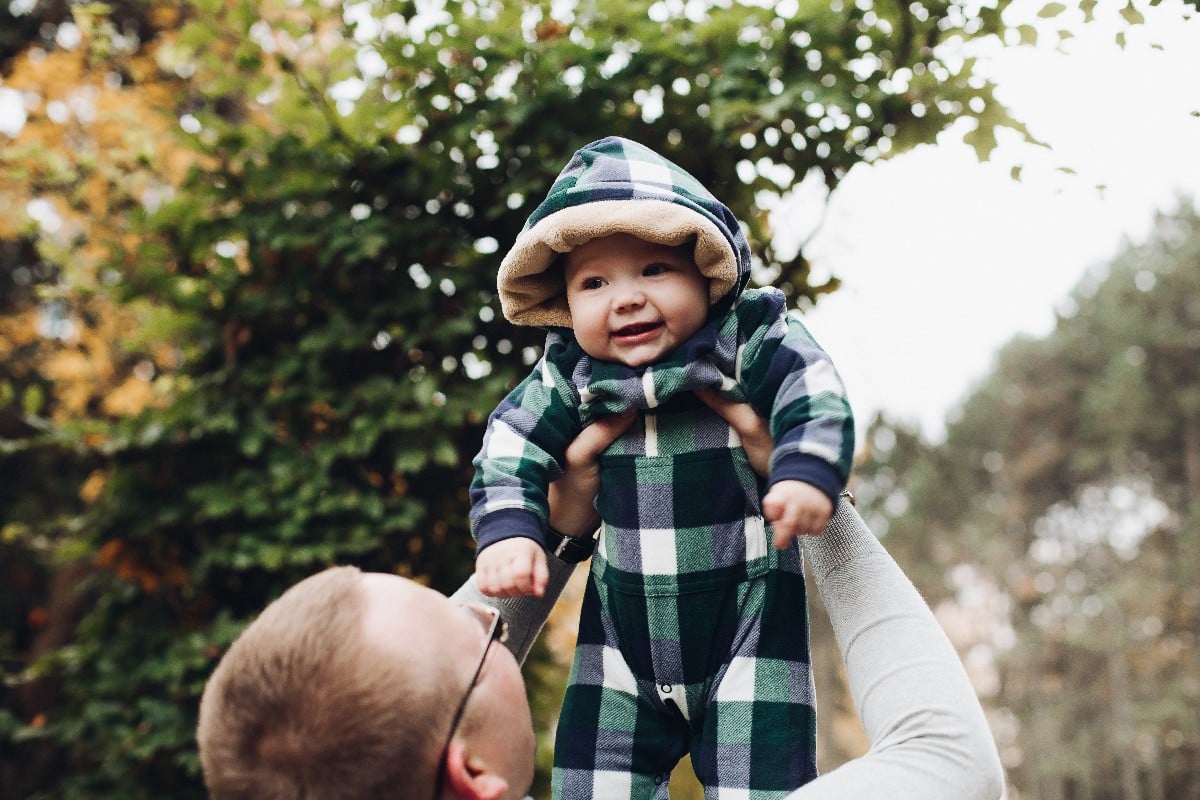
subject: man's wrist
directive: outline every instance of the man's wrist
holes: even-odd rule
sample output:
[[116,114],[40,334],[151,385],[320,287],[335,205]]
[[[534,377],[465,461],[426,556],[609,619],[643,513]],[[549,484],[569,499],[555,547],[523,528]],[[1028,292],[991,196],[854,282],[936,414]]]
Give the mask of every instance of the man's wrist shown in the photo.
[[591,536],[578,537],[570,536],[548,527],[545,533],[546,549],[553,555],[565,563],[576,564],[588,559],[593,555],[597,540]]
[[595,491],[585,495],[565,489],[558,481],[550,485],[548,496],[549,505],[548,526],[568,536],[578,538],[591,537],[599,526],[600,520],[595,507]]

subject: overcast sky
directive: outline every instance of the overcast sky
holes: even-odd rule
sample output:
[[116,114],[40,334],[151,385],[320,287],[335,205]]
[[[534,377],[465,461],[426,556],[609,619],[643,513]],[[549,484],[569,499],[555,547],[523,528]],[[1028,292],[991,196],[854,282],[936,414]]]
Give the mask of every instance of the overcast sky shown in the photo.
[[[1114,28],[1102,23],[1080,27],[1062,55],[1049,48],[1012,48],[995,54],[984,67],[998,84],[997,96],[1042,140],[1053,146],[1051,152],[1004,140],[990,162],[981,166],[956,134],[873,167],[855,167],[835,192],[826,220],[807,250],[816,267],[844,279],[843,287],[805,315],[806,324],[839,365],[862,429],[879,409],[917,424],[933,440],[942,435],[946,416],[988,372],[997,349],[1018,333],[1045,335],[1053,327],[1054,311],[1090,267],[1109,261],[1126,237],[1138,242],[1149,233],[1155,211],[1175,209],[1179,193],[1200,196],[1200,18],[1164,25],[1161,7],[1121,50],[1113,41]],[[780,210],[777,230],[802,230],[818,202],[811,191]],[[1013,164],[1026,164],[1019,184],[1008,177]],[[1074,177],[1056,170],[1062,164],[1078,171]],[[1102,0],[1100,13],[1120,6]]]

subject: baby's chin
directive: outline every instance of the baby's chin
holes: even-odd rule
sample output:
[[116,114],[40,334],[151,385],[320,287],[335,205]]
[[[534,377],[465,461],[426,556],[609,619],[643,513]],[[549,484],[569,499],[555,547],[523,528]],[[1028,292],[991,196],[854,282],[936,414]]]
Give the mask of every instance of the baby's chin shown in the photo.
[[669,350],[665,352],[654,352],[643,354],[622,354],[612,360],[632,369],[638,369],[652,365],[661,361],[669,354]]

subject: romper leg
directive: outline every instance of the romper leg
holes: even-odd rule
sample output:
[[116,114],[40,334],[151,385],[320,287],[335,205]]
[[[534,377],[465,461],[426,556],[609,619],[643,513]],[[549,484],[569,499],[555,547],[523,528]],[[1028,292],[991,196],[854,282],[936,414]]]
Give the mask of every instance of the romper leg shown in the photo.
[[686,726],[678,716],[663,714],[662,704],[648,695],[618,650],[614,627],[605,610],[594,581],[589,580],[582,609],[578,645],[556,732],[552,792],[554,800],[667,800],[669,772],[686,751]]
[[739,641],[715,683],[700,731],[692,744],[692,760],[697,776],[706,788],[705,800],[775,800],[815,778],[815,702],[809,656],[808,631],[803,574],[774,570],[763,577],[744,583],[743,614],[758,616],[756,630]]

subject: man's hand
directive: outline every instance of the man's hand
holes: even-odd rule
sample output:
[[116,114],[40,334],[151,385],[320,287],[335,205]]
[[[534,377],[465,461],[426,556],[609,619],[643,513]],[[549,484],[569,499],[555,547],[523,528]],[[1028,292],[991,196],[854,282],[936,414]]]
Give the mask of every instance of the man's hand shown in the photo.
[[594,503],[599,487],[599,455],[631,426],[637,414],[629,411],[624,414],[602,417],[582,430],[565,450],[563,475],[550,485],[548,495],[551,527],[563,534],[578,538],[591,536],[600,524]]
[[830,520],[833,510],[832,503],[825,494],[810,484],[796,480],[786,480],[775,483],[762,500],[764,514],[773,527],[775,548],[782,550],[789,546],[793,539],[802,535],[817,535],[824,531]]
[[[811,485],[796,479],[776,482],[763,498],[763,511],[774,532],[774,546],[782,551],[799,535],[819,535],[827,527],[833,512],[833,505],[825,494]],[[753,469],[762,477],[768,477],[770,458],[774,445],[767,423],[747,404],[730,401],[711,390],[699,389],[694,393],[737,432]]]
[[770,457],[775,446],[767,424],[753,409],[749,404],[732,401],[721,397],[717,392],[706,389],[696,389],[695,394],[737,432],[751,465],[755,472],[762,477],[768,477]]
[[545,553],[540,545],[530,538],[515,537],[497,542],[483,549],[476,558],[476,579],[479,590],[486,595],[496,597],[510,597],[528,595],[540,597],[544,594],[548,580],[548,570]]

